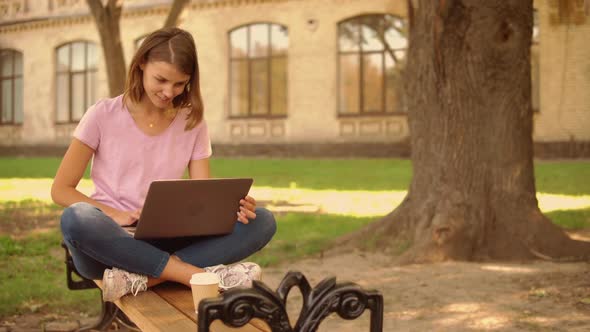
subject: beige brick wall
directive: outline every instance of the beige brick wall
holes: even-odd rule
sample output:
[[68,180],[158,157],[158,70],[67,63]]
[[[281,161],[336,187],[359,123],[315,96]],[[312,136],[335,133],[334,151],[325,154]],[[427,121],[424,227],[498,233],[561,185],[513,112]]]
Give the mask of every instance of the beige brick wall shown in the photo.
[[[390,13],[404,15],[403,1],[394,2],[382,0],[366,1],[351,0],[343,1],[316,0],[312,1],[292,1],[256,4],[193,11],[188,14],[189,19],[180,25],[193,33],[197,42],[201,65],[203,94],[206,104],[206,115],[212,136],[217,143],[262,142],[270,143],[295,142],[384,141],[397,141],[407,136],[405,117],[365,118],[338,120],[336,116],[337,72],[336,62],[337,42],[337,22],[364,13]],[[288,119],[258,120],[228,119],[229,98],[228,91],[228,31],[239,26],[258,22],[271,22],[287,26],[289,31],[288,74]],[[341,134],[342,125],[354,128]],[[315,20],[317,27],[313,29],[308,20]]]
[[[397,142],[409,136],[406,116],[338,118],[337,110],[337,22],[360,14],[387,13],[403,16],[405,12],[405,1],[378,0],[278,0],[274,1],[235,1],[233,6],[192,7],[184,16],[181,26],[193,34],[197,43],[201,70],[201,84],[210,132],[215,143],[291,143],[336,142]],[[551,25],[549,21],[550,10],[544,1],[535,1],[539,10],[540,26],[540,112],[535,115],[534,141],[590,140],[590,76],[590,45],[587,41],[590,25],[588,19],[584,25]],[[55,126],[55,48],[63,43],[78,40],[100,41],[94,23],[89,17],[39,24],[34,28],[19,29],[0,27],[0,44],[2,48],[14,48],[24,53],[24,125],[15,127],[0,126],[0,144],[8,145],[50,143],[63,144],[68,142],[73,126]],[[259,22],[270,22],[285,25],[289,30],[288,73],[288,117],[284,119],[265,120],[255,119],[244,120],[228,119],[229,88],[228,81],[228,31],[239,26]],[[121,28],[126,59],[128,64],[135,50],[134,39],[162,26],[166,11],[155,9],[140,15],[125,15],[121,23]],[[104,62],[100,59],[97,97],[107,97],[108,91]],[[309,24],[310,19],[316,21],[315,26]]]
[[585,24],[553,24],[549,16],[555,13],[556,9],[549,7],[549,1],[536,1],[535,3],[538,9],[540,25],[540,39],[539,43],[540,55],[540,96],[541,108],[539,113],[535,115],[534,140],[539,142],[556,141],[567,141],[571,139],[578,141],[590,141],[590,45],[588,37],[590,33],[590,18],[586,16]]
[[[24,117],[22,126],[4,126],[0,127],[0,135],[7,132],[14,131],[20,132],[20,137],[14,137],[9,144],[47,144],[53,142],[60,144],[69,143],[72,125],[61,125],[56,127],[55,122],[56,103],[55,98],[55,74],[56,48],[65,43],[77,40],[84,40],[98,43],[99,39],[94,23],[88,19],[84,23],[72,25],[68,24],[54,24],[45,26],[42,30],[24,30],[11,33],[0,33],[0,45],[4,48],[10,48],[15,49],[23,53],[23,105]],[[98,75],[98,87],[97,96],[102,97],[108,95],[108,89],[102,56],[99,56]]]

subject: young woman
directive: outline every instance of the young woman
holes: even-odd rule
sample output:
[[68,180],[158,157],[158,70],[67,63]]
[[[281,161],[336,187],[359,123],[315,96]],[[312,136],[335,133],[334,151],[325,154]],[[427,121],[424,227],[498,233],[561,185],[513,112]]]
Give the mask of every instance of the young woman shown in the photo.
[[[139,292],[166,280],[188,285],[192,274],[207,271],[219,274],[221,289],[250,284],[254,280],[260,278],[260,269],[255,263],[240,263],[228,266],[222,265],[240,261],[264,247],[274,235],[276,228],[274,217],[268,210],[256,207],[256,200],[248,195],[241,200],[234,231],[230,235],[147,241],[136,240],[121,227],[134,223],[138,219],[149,185],[155,179],[180,179],[187,168],[191,179],[209,179],[209,158],[212,152],[207,127],[203,117],[203,105],[200,92],[198,63],[194,40],[188,32],[177,28],[157,30],[146,38],[132,60],[124,94],[114,98],[101,100],[87,110],[74,132],[74,137],[57,171],[51,190],[53,201],[65,208],[61,220],[62,233],[77,270],[88,279],[103,279],[103,297],[105,301],[114,301],[126,294]],[[96,191],[89,197],[75,189],[92,157],[91,177]]]

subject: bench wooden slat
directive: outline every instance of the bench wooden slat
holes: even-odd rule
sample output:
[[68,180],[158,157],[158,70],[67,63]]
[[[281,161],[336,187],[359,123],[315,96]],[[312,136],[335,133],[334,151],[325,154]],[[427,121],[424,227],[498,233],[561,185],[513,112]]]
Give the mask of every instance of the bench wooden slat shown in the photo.
[[116,305],[144,332],[169,331],[189,332],[194,332],[196,328],[195,324],[183,314],[155,293],[150,291],[142,292],[136,296],[123,296],[120,300],[116,301]]
[[[151,289],[178,310],[184,313],[188,317],[196,323],[197,316],[196,315],[191,291],[184,286],[179,284],[165,283],[157,286]],[[247,332],[270,332],[271,330],[265,322],[256,318],[255,318],[250,321],[250,323],[240,328],[232,328],[225,325],[220,321],[217,320],[212,323],[210,329],[214,332],[234,331]]]
[[[145,332],[171,331],[188,332],[192,332],[196,331],[196,325],[182,313],[154,292],[149,290],[145,292],[141,292],[136,296],[125,296],[114,303],[127,315],[128,318],[136,324],[138,328]],[[98,287],[102,289],[102,280],[94,280]]]
[[[196,323],[196,317],[191,290],[182,285],[173,283],[165,283],[152,288],[145,292],[141,292],[136,296],[125,296],[114,303],[143,331],[148,332],[164,331],[193,332],[197,330]],[[211,323],[210,332],[270,332],[271,330],[265,322],[255,318],[248,324],[240,328],[232,328],[227,326],[218,320]],[[100,280],[93,281],[102,289],[102,284]]]

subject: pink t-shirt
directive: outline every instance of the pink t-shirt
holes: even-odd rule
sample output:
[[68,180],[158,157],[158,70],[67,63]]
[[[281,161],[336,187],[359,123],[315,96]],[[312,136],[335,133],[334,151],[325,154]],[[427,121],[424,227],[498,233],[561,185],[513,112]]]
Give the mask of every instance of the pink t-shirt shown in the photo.
[[87,110],[74,132],[73,136],[96,151],[92,159],[91,176],[96,190],[90,197],[99,202],[120,210],[129,211],[136,210],[142,207],[151,181],[161,179],[178,179],[182,177],[190,161],[208,158],[212,153],[207,126],[204,120],[191,130],[185,132],[186,116],[188,110],[181,110],[166,130],[157,136],[149,136],[139,129],[122,101],[122,95],[114,98],[101,100]]

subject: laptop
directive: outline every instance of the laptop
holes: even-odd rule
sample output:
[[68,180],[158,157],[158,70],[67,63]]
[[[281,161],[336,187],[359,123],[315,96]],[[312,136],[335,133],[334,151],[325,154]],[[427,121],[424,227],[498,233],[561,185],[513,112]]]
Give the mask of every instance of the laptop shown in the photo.
[[140,217],[135,227],[125,227],[125,229],[137,239],[148,239],[199,236],[228,234],[232,232],[237,221],[237,214],[240,205],[239,201],[247,195],[253,182],[252,178],[220,178],[218,179],[205,179],[161,180],[153,181],[150,185]]

